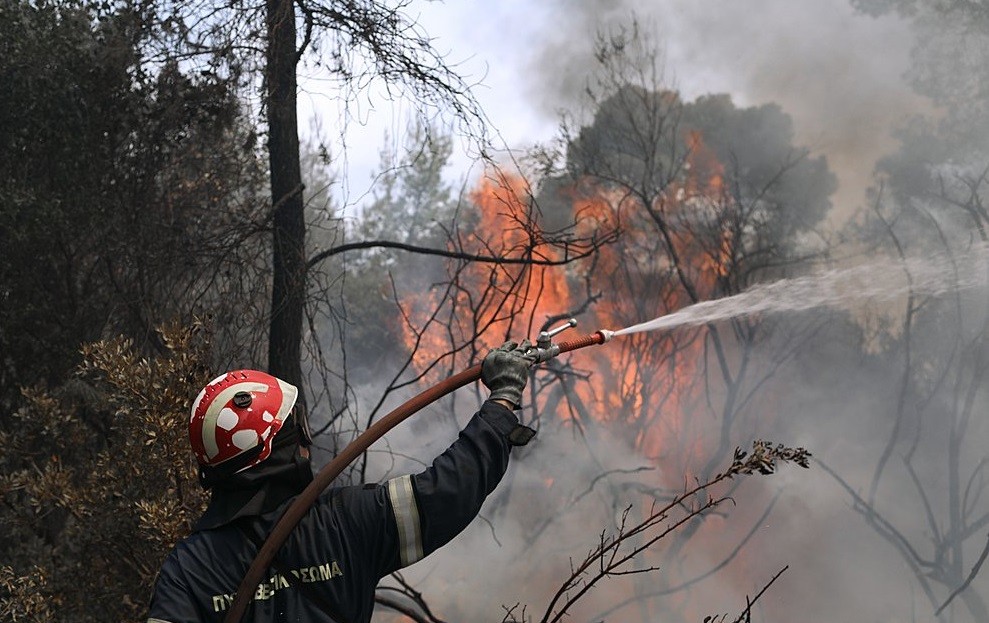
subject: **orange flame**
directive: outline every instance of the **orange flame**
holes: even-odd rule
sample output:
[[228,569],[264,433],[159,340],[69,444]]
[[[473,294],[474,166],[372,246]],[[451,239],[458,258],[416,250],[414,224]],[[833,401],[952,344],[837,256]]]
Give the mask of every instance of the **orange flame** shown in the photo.
[[[403,328],[405,345],[416,354],[414,362],[421,370],[442,357],[456,357],[457,351],[468,345],[476,354],[498,346],[510,336],[533,334],[533,323],[571,306],[567,283],[556,266],[527,264],[519,260],[554,261],[560,259],[558,251],[544,243],[536,226],[526,182],[521,177],[503,176],[495,181],[486,178],[468,197],[476,208],[471,231],[462,235],[450,250],[492,258],[499,258],[505,262],[448,262],[448,272],[456,282],[454,288],[407,295],[402,301],[407,320]],[[430,320],[438,308],[444,310],[442,321]],[[521,326],[524,319],[529,326]]]
[[[718,296],[719,282],[730,273],[737,239],[721,217],[728,206],[724,167],[699,133],[690,134],[685,177],[668,187],[656,205],[648,206],[585,181],[568,191],[578,236],[621,225],[623,235],[617,243],[603,247],[594,259],[578,265],[558,266],[452,262],[448,267],[458,282],[455,289],[411,294],[403,301],[408,319],[404,341],[415,353],[415,363],[421,370],[444,356],[456,358],[461,351],[473,360],[456,362],[466,365],[510,336],[535,335],[542,320],[573,308],[587,291],[605,293],[588,312],[598,327],[616,329],[675,311],[694,302]],[[629,444],[651,457],[680,467],[697,463],[704,455],[703,426],[688,413],[709,413],[702,386],[705,337],[701,329],[670,334],[632,334],[578,361],[588,381],[573,384],[570,400],[554,401],[555,413],[539,412],[582,425],[597,424],[614,426]],[[460,251],[504,258],[559,259],[559,253],[541,241],[527,183],[519,177],[503,176],[484,180],[469,196],[476,209],[472,230],[458,241]],[[442,322],[430,323],[431,314],[441,307],[446,311]],[[665,236],[656,219],[665,219]],[[437,377],[447,370],[434,370]]]

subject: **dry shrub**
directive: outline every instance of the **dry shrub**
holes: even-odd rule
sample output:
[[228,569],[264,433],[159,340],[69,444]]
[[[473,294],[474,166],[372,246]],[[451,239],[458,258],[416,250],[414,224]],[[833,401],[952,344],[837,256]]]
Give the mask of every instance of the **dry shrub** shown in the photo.
[[154,359],[140,357],[127,339],[101,341],[84,348],[84,360],[73,376],[57,388],[24,390],[26,405],[13,415],[9,429],[0,433],[0,500],[0,545],[4,566],[0,568],[0,619],[39,622],[143,621],[156,570],[172,545],[189,531],[193,521],[201,514],[206,498],[196,479],[196,467],[185,438],[189,400],[209,380],[208,341],[201,326],[189,327],[168,326],[159,330],[168,352]]

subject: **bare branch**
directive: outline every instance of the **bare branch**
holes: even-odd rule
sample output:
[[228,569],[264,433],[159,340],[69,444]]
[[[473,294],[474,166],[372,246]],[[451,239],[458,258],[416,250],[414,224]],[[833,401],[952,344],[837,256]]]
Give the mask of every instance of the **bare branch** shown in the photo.
[[[396,249],[420,255],[428,255],[474,262],[504,265],[551,266],[561,266],[592,256],[601,244],[605,244],[614,238],[613,233],[601,239],[593,241],[593,244],[571,245],[563,245],[563,258],[553,259],[528,255],[520,257],[513,257],[489,255],[414,245],[389,240],[371,240],[342,244],[315,254],[306,265],[311,269],[324,260],[338,254],[356,250],[364,250],[378,248]],[[576,253],[571,253],[571,249],[577,249]]]
[[967,578],[946,600],[935,612],[935,616],[938,616],[951,602],[955,597],[966,589],[975,578],[989,554],[989,539],[987,542]]

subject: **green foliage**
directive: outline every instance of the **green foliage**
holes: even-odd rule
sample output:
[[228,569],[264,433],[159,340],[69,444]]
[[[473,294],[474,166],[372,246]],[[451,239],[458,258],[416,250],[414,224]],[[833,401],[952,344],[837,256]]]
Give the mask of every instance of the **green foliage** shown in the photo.
[[395,162],[385,149],[381,156],[380,183],[375,186],[374,200],[362,211],[360,220],[355,229],[357,234],[364,239],[384,239],[426,246],[442,245],[446,240],[441,226],[448,222],[453,214],[452,189],[442,176],[452,154],[452,137],[435,128],[416,123],[410,128],[401,148],[402,153]]
[[7,450],[0,459],[0,532],[6,567],[0,568],[0,613],[38,622],[140,621],[160,562],[176,541],[190,532],[192,522],[201,514],[205,499],[186,439],[188,399],[211,378],[207,362],[209,345],[200,326],[190,328],[166,327],[159,333],[167,354],[154,358],[139,357],[131,341],[119,338],[86,346],[83,362],[69,380],[51,391],[27,390],[25,406],[15,414],[13,430],[0,439]]
[[[348,235],[355,240],[386,240],[424,247],[443,249],[448,248],[450,233],[446,228],[453,224],[466,227],[469,217],[458,213],[452,190],[443,175],[452,153],[452,137],[434,128],[418,125],[411,127],[396,161],[384,150],[381,158],[379,179],[372,202],[364,208]],[[394,306],[394,283],[403,292],[428,290],[440,277],[441,262],[434,259],[411,256],[386,249],[371,249],[358,256],[347,258],[344,296],[349,316],[357,320],[349,332],[347,348],[358,372],[365,370],[378,375],[387,359],[395,360],[394,349],[403,341],[395,323],[401,320]]]
[[111,334],[132,336],[137,346],[150,351],[163,349],[153,327],[175,316],[191,319],[192,311],[230,317],[223,291],[264,291],[264,279],[255,272],[243,285],[244,271],[264,262],[266,246],[253,238],[260,215],[263,167],[253,150],[254,130],[244,119],[230,83],[212,74],[187,76],[173,64],[158,65],[150,74],[137,44],[141,25],[134,15],[124,12],[98,18],[85,5],[9,2],[0,3],[0,145],[0,245],[5,259],[0,265],[0,405],[15,404],[17,387],[43,382],[57,383],[79,360],[79,345]]

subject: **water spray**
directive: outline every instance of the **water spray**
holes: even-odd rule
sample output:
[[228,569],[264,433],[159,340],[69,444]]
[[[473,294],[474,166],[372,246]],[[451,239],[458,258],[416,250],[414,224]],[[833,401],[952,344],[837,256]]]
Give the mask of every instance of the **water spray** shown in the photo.
[[905,295],[939,296],[952,292],[961,292],[986,285],[989,262],[989,245],[980,242],[964,252],[898,259],[892,258],[876,258],[866,263],[849,267],[821,270],[807,275],[754,285],[739,294],[696,303],[669,314],[616,331],[615,336],[648,331],[667,330],[683,326],[697,326],[748,315],[826,308],[846,309],[863,301],[881,304],[892,302]]
[[[480,380],[482,366],[478,364],[440,382],[417,395],[383,417],[372,425],[347,446],[316,474],[313,480],[293,501],[284,512],[259,550],[237,590],[234,600],[224,619],[224,623],[239,623],[247,607],[279,548],[319,496],[345,468],[367,450],[373,443],[398,424],[440,398],[472,382]],[[535,363],[545,362],[561,354],[610,341],[617,332],[602,330],[569,341],[556,344],[552,341],[554,337],[578,323],[572,318],[557,328],[540,333],[533,348],[529,352]]]

